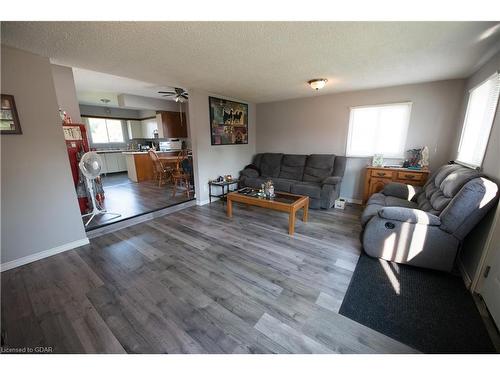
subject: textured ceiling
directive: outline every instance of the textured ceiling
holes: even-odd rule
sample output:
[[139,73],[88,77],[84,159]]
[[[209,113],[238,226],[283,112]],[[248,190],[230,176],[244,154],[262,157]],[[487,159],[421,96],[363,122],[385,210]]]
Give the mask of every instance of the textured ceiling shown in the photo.
[[214,93],[256,102],[262,102],[316,95],[305,83],[309,78],[328,77],[329,83],[320,94],[445,79],[466,77],[500,47],[500,31],[495,22],[77,22],[2,22],[2,43],[50,57],[54,63],[98,71],[161,85],[203,89]]
[[118,95],[123,94],[131,94],[141,96],[174,101],[173,97],[164,97],[157,91],[173,91],[172,87],[144,82],[128,78],[93,71],[79,68],[73,68],[73,73],[77,95],[79,102],[83,104],[104,105],[101,101],[102,97],[111,101],[105,106],[114,106],[118,107]]

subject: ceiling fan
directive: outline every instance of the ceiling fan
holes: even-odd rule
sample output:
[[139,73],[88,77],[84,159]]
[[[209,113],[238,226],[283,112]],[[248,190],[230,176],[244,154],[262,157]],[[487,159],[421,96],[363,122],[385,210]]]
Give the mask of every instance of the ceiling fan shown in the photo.
[[188,92],[181,88],[174,88],[174,91],[158,91],[158,93],[163,94],[165,94],[161,96],[166,97],[174,97],[175,102],[179,102],[183,103],[183,102],[188,100]]

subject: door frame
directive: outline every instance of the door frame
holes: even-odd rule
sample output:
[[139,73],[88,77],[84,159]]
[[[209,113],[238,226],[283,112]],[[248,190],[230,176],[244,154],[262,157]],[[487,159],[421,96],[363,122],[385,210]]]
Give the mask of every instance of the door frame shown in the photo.
[[479,293],[480,283],[482,281],[483,277],[482,277],[490,255],[492,254],[493,248],[492,241],[495,229],[497,225],[500,225],[500,202],[496,207],[496,211],[488,235],[486,242],[484,247],[479,261],[474,274],[470,288],[471,292]]

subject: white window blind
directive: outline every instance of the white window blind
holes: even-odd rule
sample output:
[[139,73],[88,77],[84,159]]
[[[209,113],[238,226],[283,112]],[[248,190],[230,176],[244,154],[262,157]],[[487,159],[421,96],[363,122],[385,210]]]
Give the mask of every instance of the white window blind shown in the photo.
[[500,87],[500,75],[496,73],[481,84],[477,86],[470,91],[461,137],[458,150],[457,162],[465,164],[474,167],[480,167],[482,164],[498,102]]
[[88,118],[89,129],[93,143],[123,143],[124,141],[122,125],[122,121],[114,119],[92,118]]
[[406,139],[412,103],[408,102],[402,103],[372,106],[355,107],[351,108],[350,115],[349,129],[346,155],[352,157],[370,157],[376,154],[382,154],[387,158],[403,158],[405,154],[405,149]]

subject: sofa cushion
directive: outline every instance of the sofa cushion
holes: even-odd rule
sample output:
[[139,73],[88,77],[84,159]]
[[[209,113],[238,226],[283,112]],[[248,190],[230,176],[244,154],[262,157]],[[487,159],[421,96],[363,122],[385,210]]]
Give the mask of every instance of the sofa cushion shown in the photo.
[[272,180],[273,182],[275,191],[287,192],[291,192],[291,187],[292,185],[297,183],[297,181],[296,180],[280,178],[276,178]]
[[299,155],[285,154],[282,159],[281,165],[281,169],[279,175],[280,179],[281,178],[296,180],[301,181],[303,176],[305,163],[306,163],[307,155]]
[[480,177],[480,173],[476,170],[465,168],[460,169],[452,172],[442,181],[440,185],[440,189],[446,197],[454,197],[466,183],[475,178]]
[[273,178],[279,177],[281,166],[281,162],[284,154],[278,153],[263,153],[260,162],[261,175],[264,177],[275,177]]
[[244,180],[244,185],[248,187],[259,189],[260,189],[262,184],[266,182],[268,179],[269,178],[259,177],[246,177]]
[[239,173],[243,176],[248,177],[257,177],[259,176],[259,172],[257,170],[250,168],[245,168]]
[[319,183],[307,182],[297,182],[291,186],[291,193],[301,195],[308,196],[308,197],[320,199],[321,195],[321,187]]
[[306,162],[304,170],[303,181],[310,182],[321,182],[327,177],[332,175],[334,164],[335,159],[335,155],[331,154],[314,154],[308,156]]
[[397,207],[414,208],[418,208],[418,204],[412,201],[391,196],[387,196],[382,193],[375,193],[370,197],[368,201],[365,209],[362,214],[361,221],[363,226],[375,215],[377,215],[379,210],[385,207]]

